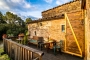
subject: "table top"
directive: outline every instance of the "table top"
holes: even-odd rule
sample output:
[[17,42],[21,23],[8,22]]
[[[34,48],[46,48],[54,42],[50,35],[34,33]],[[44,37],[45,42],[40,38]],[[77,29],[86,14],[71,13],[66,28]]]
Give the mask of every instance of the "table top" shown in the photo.
[[44,43],[52,43],[54,41],[44,41]]
[[24,40],[22,39],[16,39],[16,40],[20,41],[18,40]]

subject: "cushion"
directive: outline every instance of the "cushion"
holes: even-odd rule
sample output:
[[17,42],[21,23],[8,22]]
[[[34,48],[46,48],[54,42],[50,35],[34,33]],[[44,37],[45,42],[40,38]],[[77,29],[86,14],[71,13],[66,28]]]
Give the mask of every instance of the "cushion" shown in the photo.
[[34,39],[28,41],[31,43],[37,44],[37,40],[32,40]]

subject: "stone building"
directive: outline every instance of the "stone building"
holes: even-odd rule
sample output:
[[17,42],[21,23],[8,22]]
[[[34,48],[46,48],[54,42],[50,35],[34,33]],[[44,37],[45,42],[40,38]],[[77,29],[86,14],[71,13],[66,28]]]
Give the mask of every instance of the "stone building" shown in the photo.
[[84,12],[82,8],[82,1],[80,0],[73,0],[75,1],[71,1],[62,5],[60,5],[56,7],[50,9],[42,12],[42,18],[37,20],[34,20],[28,24],[28,30],[30,34],[31,39],[33,36],[37,36],[45,38],[44,39],[44,40],[53,39],[57,41],[63,40],[64,44],[63,47],[64,45],[63,50],[63,52],[78,56],[82,57],[86,54],[84,53],[85,51],[85,45],[84,47],[85,43],[85,26],[84,22],[85,24],[84,17]]

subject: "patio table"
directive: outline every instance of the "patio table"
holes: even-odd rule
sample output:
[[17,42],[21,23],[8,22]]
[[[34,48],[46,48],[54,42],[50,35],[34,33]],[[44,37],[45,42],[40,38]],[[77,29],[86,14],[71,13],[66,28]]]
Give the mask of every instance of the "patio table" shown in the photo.
[[40,50],[41,50],[45,47],[48,53],[50,46],[50,44],[54,42],[55,41],[45,41],[41,43],[40,44]]

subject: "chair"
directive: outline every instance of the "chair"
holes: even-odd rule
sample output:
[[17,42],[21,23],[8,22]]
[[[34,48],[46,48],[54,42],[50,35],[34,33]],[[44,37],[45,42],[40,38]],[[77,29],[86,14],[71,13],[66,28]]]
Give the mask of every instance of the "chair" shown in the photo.
[[54,55],[56,55],[56,52],[59,51],[61,55],[63,53],[61,51],[63,42],[61,39],[59,42],[54,42],[53,51],[54,51]]
[[39,37],[38,46],[41,50],[42,46],[42,45],[44,41],[43,37]]

